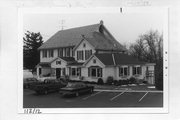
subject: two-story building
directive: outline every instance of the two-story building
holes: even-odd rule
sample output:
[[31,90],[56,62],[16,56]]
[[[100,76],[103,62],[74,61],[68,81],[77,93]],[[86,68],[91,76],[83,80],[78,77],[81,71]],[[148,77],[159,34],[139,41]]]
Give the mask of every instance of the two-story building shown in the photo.
[[93,81],[97,82],[98,78],[102,78],[105,83],[108,76],[112,76],[115,80],[126,79],[132,77],[132,76],[141,79],[147,80],[149,83],[154,84],[154,77],[149,78],[146,73],[153,73],[155,64],[153,63],[148,63],[140,61],[134,58],[126,53],[127,50],[116,40],[103,24],[103,21],[100,21],[100,23],[81,27],[73,28],[65,30],[58,31],[39,48],[40,52],[40,62],[37,66],[37,77],[49,76],[53,76],[58,78],[62,76],[68,75],[71,80]]

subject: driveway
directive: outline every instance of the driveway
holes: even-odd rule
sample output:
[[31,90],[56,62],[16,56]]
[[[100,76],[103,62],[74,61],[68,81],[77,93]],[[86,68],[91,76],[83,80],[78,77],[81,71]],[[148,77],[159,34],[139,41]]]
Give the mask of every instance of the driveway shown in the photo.
[[26,108],[91,108],[104,107],[102,108],[109,107],[115,107],[113,108],[122,107],[163,107],[163,92],[155,91],[128,91],[127,89],[119,91],[112,92],[110,91],[101,91],[103,90],[98,91],[94,91],[93,94],[87,94],[76,97],[72,96],[66,97],[61,96],[59,93],[51,93],[47,95],[36,95],[35,92],[27,89],[24,90],[23,103],[23,107]]

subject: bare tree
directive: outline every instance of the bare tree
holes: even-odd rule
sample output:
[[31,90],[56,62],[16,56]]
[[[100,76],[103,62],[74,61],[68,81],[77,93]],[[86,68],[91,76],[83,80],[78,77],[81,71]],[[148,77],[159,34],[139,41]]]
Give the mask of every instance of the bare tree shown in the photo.
[[158,31],[149,30],[146,34],[140,35],[138,39],[137,39],[135,43],[130,45],[129,52],[132,56],[136,57],[140,60],[153,63],[156,63],[155,72],[155,77],[156,81],[154,81],[158,84],[161,84],[162,87],[163,81],[163,35],[160,35]]

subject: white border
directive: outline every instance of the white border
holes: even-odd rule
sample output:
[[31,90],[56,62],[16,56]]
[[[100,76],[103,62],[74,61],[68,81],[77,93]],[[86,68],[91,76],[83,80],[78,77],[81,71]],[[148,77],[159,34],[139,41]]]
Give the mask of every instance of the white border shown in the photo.
[[[42,7],[35,7],[33,8],[19,8],[18,11],[18,70],[18,85],[17,83],[18,89],[18,113],[24,113],[23,104],[23,63],[23,40],[22,42],[23,34],[23,14],[28,13],[60,13],[64,14],[69,13],[117,13],[121,12],[119,7],[115,7],[111,8],[110,7],[106,8],[105,7],[101,8],[67,8],[47,7],[48,8]],[[41,113],[57,113],[68,114],[72,113],[73,114],[84,114],[82,113],[90,114],[95,113],[93,114],[107,113],[105,114],[128,113],[168,113],[168,70],[164,69],[164,85],[163,104],[163,108],[40,108]],[[126,13],[149,12],[153,10],[154,11],[159,11],[163,12],[164,16],[164,25],[163,32],[164,42],[163,40],[164,45],[164,49],[163,53],[168,52],[168,8],[162,7],[164,8],[154,7],[133,7],[129,8],[127,7],[123,7]],[[164,68],[166,67],[165,66],[168,66],[168,54],[163,54],[164,59]],[[166,77],[165,75],[166,73],[167,75]]]

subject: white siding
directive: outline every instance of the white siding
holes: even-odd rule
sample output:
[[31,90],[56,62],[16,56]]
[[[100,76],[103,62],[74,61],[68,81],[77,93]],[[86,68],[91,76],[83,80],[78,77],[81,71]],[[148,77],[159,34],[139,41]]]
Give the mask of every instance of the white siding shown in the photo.
[[[84,53],[83,57],[84,55],[84,60],[78,60],[78,62],[85,62],[85,56],[85,50],[92,50],[92,54],[96,53],[95,52],[95,51],[92,45],[90,44],[88,44],[90,43],[86,41],[88,40],[83,40],[80,45],[76,48],[75,53],[74,55],[76,56],[74,56],[77,61],[77,51],[82,50],[84,51],[83,53]],[[86,44],[86,47],[83,47],[83,44]]]
[[113,80],[116,80],[116,67],[106,67],[105,69],[104,67],[103,74],[103,81],[106,82],[108,77],[111,76],[115,79]]
[[[51,63],[51,68],[66,68],[67,62],[63,61],[65,60],[58,59],[54,61]],[[61,64],[56,64],[56,61],[61,61]]]
[[[101,61],[94,56],[92,59],[91,57],[91,59],[86,65],[87,68],[91,66],[99,66],[103,68],[104,66]],[[96,60],[96,63],[93,63],[93,60]]]

